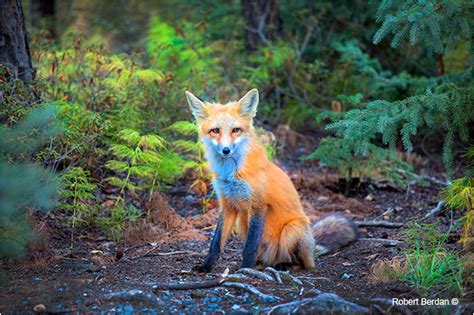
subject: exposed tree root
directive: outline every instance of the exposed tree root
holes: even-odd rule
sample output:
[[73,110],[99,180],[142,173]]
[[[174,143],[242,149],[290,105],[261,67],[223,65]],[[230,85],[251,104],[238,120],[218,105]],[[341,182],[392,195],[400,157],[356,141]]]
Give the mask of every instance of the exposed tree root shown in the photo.
[[269,267],[265,268],[265,272],[266,270],[267,272],[272,274],[277,282],[280,284],[284,283],[283,282],[281,278],[280,273],[275,269],[271,267]]
[[292,275],[288,272],[285,272],[281,271],[279,273],[283,281],[288,282],[291,284],[295,284],[301,286],[303,286],[303,283],[296,277]]
[[259,271],[254,269],[248,268],[242,268],[238,270],[238,273],[245,274],[243,275],[248,275],[255,278],[267,281],[275,281],[275,279],[270,275],[264,272]]
[[240,289],[255,295],[265,302],[275,302],[281,299],[277,297],[263,293],[253,286],[249,284],[242,283],[228,282],[227,282],[222,284],[224,287]]

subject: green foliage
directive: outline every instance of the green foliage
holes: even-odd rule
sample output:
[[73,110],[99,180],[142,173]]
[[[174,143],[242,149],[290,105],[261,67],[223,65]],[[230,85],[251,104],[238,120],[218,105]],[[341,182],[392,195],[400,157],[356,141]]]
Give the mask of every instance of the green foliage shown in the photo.
[[[336,131],[337,135],[354,144],[355,155],[366,155],[373,143],[381,139],[384,144],[394,148],[400,135],[404,148],[408,151],[413,150],[412,137],[429,128],[440,128],[445,134],[443,157],[447,170],[451,173],[453,162],[453,145],[457,135],[464,143],[469,140],[468,126],[474,120],[473,97],[473,69],[456,75],[446,75],[437,79],[415,78],[402,74],[395,76],[383,71],[379,63],[370,59],[352,44],[338,45],[334,47],[341,52],[341,60],[349,62],[361,78],[355,82],[363,82],[365,76],[369,83],[363,93],[373,98],[384,98],[360,104],[359,108],[347,111],[341,120],[331,123],[328,128]],[[417,2],[395,1],[382,1],[378,7],[377,19],[385,20],[373,39],[378,44],[390,31],[395,34],[392,45],[397,48],[407,33],[411,34],[410,42],[414,44],[418,42],[418,33],[422,38],[423,44],[430,50],[437,52],[445,51],[445,43],[458,41],[470,36],[470,27],[468,21],[470,13],[465,13],[463,2],[441,1],[425,1]],[[352,90],[361,91],[361,85],[357,83]]]
[[474,249],[474,147],[470,147],[465,157],[469,160],[469,169],[465,177],[458,178],[452,181],[451,185],[443,190],[442,193],[448,207],[455,209],[461,209],[465,210],[465,215],[460,219],[464,226],[461,241],[464,245],[466,249]]
[[[196,124],[186,121],[177,121],[166,129],[182,137],[186,137],[187,139],[179,139],[172,142],[172,145],[175,149],[186,161],[186,167],[195,173],[195,178],[193,182],[190,186],[190,189],[200,194],[203,208],[204,209],[212,198],[214,193],[212,190],[209,194],[208,184],[211,179],[211,175],[208,169],[208,165],[204,155],[204,145],[197,139],[198,127]],[[189,139],[191,137],[195,138],[192,140]]]
[[411,138],[415,135],[424,127],[432,128],[437,127],[442,128],[445,133],[445,139],[443,159],[449,171],[452,165],[452,151],[455,135],[459,135],[464,142],[468,142],[468,126],[474,119],[474,111],[472,105],[474,98],[474,87],[464,87],[453,84],[444,84],[434,90],[399,101],[390,102],[382,100],[373,101],[368,103],[365,108],[351,110],[346,113],[343,119],[329,125],[330,129],[336,130],[337,134],[354,143],[356,149],[355,153],[363,155],[367,153],[371,141],[376,140],[381,134],[383,143],[394,147],[400,131],[404,147],[408,152],[413,149]]
[[97,186],[92,180],[90,176],[90,172],[80,167],[72,167],[61,176],[63,187],[61,196],[63,200],[61,207],[72,211],[72,214],[69,218],[69,222],[73,228],[79,225],[87,225],[94,221],[96,214],[97,216],[96,206],[89,203],[95,200],[93,193]]
[[29,107],[24,104],[31,104],[31,107],[36,107],[38,103],[32,91],[34,89],[41,90],[42,86],[35,81],[28,87],[24,82],[18,79],[11,79],[12,75],[4,64],[0,64],[0,123],[4,124],[7,126],[11,126],[23,120],[28,113]]
[[102,215],[96,219],[96,224],[102,229],[111,237],[115,240],[119,240],[121,236],[122,228],[128,223],[136,220],[143,215],[139,209],[132,205],[126,206],[121,202],[110,208],[104,208]]
[[459,253],[449,250],[446,245],[448,234],[439,233],[434,225],[422,224],[416,224],[405,232],[406,240],[409,247],[402,251],[403,263],[403,268],[396,275],[418,291],[423,294],[434,291],[438,292],[442,290],[444,294],[458,297],[462,295],[464,287],[467,279],[463,279],[463,264]]
[[176,77],[176,80],[182,80],[186,79],[190,76],[198,77],[202,80],[209,80],[216,79],[215,75],[219,72],[219,63],[217,58],[213,54],[213,48],[207,42],[203,32],[191,23],[183,23],[179,28],[175,28],[166,23],[163,23],[156,15],[151,22],[147,45],[147,50],[153,65],[158,68],[171,73]]
[[58,131],[52,122],[56,112],[53,107],[37,108],[29,112],[24,120],[9,128],[5,126],[0,127],[0,194],[1,198],[0,207],[0,258],[7,257],[17,257],[24,254],[26,245],[35,235],[27,219],[27,211],[36,210],[49,210],[56,204],[57,190],[57,180],[52,171],[44,168],[40,165],[32,163],[32,155],[46,143],[51,141]]
[[408,41],[411,45],[420,44],[432,52],[441,53],[445,52],[447,48],[451,48],[458,42],[463,41],[470,42],[472,34],[471,24],[473,15],[471,3],[467,1],[437,0],[412,1],[396,0],[382,0],[378,6],[376,17],[377,21],[382,23],[380,27],[373,37],[374,44],[378,44],[390,33],[394,35],[391,42],[393,48],[399,47],[404,41]]
[[311,154],[304,159],[309,160],[318,159],[324,165],[336,171],[340,174],[346,177],[349,183],[355,177],[359,177],[367,176],[371,177],[378,176],[384,176],[394,181],[400,185],[405,186],[407,180],[411,179],[410,175],[412,171],[412,167],[398,158],[394,150],[385,149],[369,143],[364,154],[357,154],[358,150],[357,143],[351,140],[343,139],[332,137],[327,137],[322,139],[317,149]]
[[105,135],[111,127],[110,120],[106,119],[104,114],[95,112],[86,108],[82,103],[72,103],[65,101],[59,101],[54,103],[59,109],[58,120],[63,127],[64,132],[62,137],[56,143],[54,154],[59,155],[63,154],[69,163],[73,162],[77,162],[81,165],[85,166],[94,164],[94,159],[104,154],[103,144],[106,140]]
[[[134,195],[136,190],[147,189],[150,197],[155,190],[160,188],[162,183],[171,181],[181,174],[185,168],[186,162],[181,156],[167,148],[167,143],[165,139],[157,135],[150,134],[146,135],[140,135],[137,131],[130,129],[124,129],[118,133],[118,139],[120,142],[111,145],[111,153],[118,159],[107,161],[105,166],[118,174],[123,174],[124,178],[116,176],[111,176],[106,179],[109,183],[120,188],[121,196],[126,190]],[[133,179],[135,178],[141,180],[144,184],[138,185]],[[123,201],[123,197],[120,197],[116,202]]]

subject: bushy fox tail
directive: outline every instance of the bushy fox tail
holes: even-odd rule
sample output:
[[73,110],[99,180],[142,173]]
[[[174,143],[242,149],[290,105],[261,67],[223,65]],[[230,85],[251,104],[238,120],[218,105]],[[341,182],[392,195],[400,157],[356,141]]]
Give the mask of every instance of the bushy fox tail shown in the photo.
[[359,231],[357,225],[349,218],[337,213],[333,213],[324,216],[312,224],[312,231],[315,241],[315,256],[319,256],[333,250],[347,245],[358,238]]

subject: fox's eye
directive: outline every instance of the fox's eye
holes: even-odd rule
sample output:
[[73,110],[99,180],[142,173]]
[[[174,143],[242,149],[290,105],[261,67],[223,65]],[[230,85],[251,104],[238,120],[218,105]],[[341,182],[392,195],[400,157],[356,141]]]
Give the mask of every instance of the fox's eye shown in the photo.
[[242,129],[238,127],[234,128],[232,130],[233,133],[237,133],[242,131]]
[[219,128],[214,128],[210,130],[209,133],[212,134],[219,134],[219,130],[220,132]]

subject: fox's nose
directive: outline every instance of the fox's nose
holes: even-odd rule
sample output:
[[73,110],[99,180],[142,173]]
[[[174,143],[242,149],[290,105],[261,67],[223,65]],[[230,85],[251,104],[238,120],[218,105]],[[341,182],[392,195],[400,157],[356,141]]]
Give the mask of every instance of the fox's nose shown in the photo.
[[231,151],[229,147],[225,147],[222,149],[222,153],[225,155],[231,154],[230,153]]

